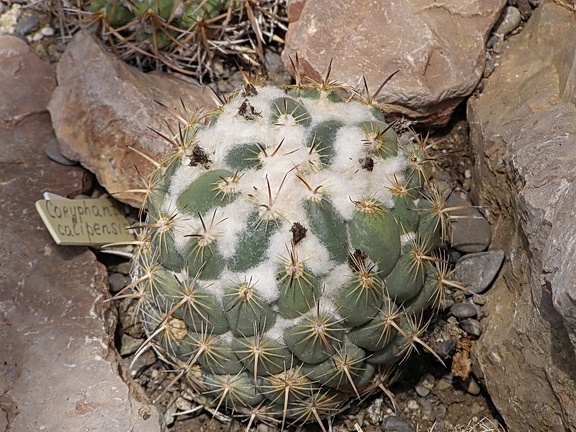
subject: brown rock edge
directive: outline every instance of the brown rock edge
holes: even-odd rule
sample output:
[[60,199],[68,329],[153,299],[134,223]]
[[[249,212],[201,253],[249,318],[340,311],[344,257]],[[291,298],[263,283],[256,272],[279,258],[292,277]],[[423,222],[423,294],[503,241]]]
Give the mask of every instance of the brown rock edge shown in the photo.
[[36,430],[57,431],[132,431],[155,432],[161,430],[159,416],[155,408],[133,393],[119,375],[119,358],[112,344],[116,318],[108,302],[107,273],[89,249],[82,247],[64,247],[55,245],[35,210],[34,205],[45,190],[66,196],[81,192],[86,181],[86,173],[82,168],[57,165],[45,156],[44,147],[54,136],[46,106],[55,84],[54,70],[38,59],[19,38],[0,35],[0,210],[1,235],[0,254],[0,431],[25,432]]
[[426,125],[441,126],[448,122],[456,106],[472,93],[481,78],[485,65],[485,44],[490,31],[505,4],[505,0],[455,0],[438,2],[415,0],[394,1],[350,0],[294,0],[287,9],[290,23],[282,56],[286,68],[294,74],[293,64],[298,56],[297,70],[306,75],[320,80],[332,60],[331,78],[356,87],[364,76],[372,94],[394,72],[398,72],[381,91],[377,101],[384,104],[384,109],[393,117],[406,117]]
[[[170,144],[152,131],[158,131],[170,138],[178,133],[177,119],[168,111],[174,111],[185,117],[192,117],[197,108],[214,106],[210,90],[183,76],[160,72],[144,73],[126,64],[104,50],[91,34],[79,31],[68,44],[57,68],[58,85],[48,106],[63,156],[79,162],[86,168],[95,173],[100,184],[117,199],[137,207],[141,205],[143,194],[139,192],[127,192],[136,189],[141,189],[154,166],[138,152],[144,153],[156,161],[161,161]],[[167,106],[169,110],[163,108],[157,102]]]
[[576,93],[574,89],[576,38],[576,20],[573,12],[548,1],[535,11],[523,32],[510,40],[510,46],[502,55],[500,65],[488,79],[481,94],[469,101],[468,110],[471,132],[471,141],[476,159],[474,168],[476,201],[485,206],[495,227],[493,247],[504,249],[508,258],[501,275],[487,294],[486,310],[490,314],[485,320],[483,335],[473,347],[474,371],[482,380],[510,431],[538,431],[561,432],[576,429],[576,226],[575,212],[576,180]]

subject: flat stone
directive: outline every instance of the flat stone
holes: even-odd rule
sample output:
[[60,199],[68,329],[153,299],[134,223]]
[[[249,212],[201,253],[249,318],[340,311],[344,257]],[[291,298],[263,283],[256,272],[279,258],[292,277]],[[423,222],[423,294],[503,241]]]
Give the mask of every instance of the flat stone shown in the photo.
[[60,150],[58,140],[57,138],[52,138],[54,139],[50,140],[46,146],[46,155],[53,161],[63,165],[68,165],[72,166],[78,164],[78,162],[70,160],[63,156]]
[[35,31],[39,28],[39,20],[37,16],[33,14],[26,14],[21,16],[18,21],[16,25],[15,29],[17,33],[22,35],[26,35]]
[[425,397],[429,395],[431,391],[430,389],[420,384],[417,384],[414,388],[415,392],[421,397]]
[[[49,108],[62,153],[66,158],[77,161],[95,174],[100,183],[117,199],[137,207],[141,205],[143,195],[129,190],[143,188],[143,179],[153,170],[153,164],[136,152],[142,152],[158,162],[171,145],[151,130],[158,131],[169,137],[178,131],[176,118],[154,101],[157,101],[181,114],[183,102],[190,117],[199,106],[210,107],[214,105],[208,89],[182,76],[167,73],[155,72],[145,74],[115,58],[103,49],[89,33],[79,32],[70,41],[58,65],[58,85],[49,104]],[[172,133],[167,126],[167,121],[172,127]]]
[[500,36],[504,36],[510,33],[516,29],[520,24],[522,19],[522,15],[519,10],[519,9],[513,6],[507,6],[503,11],[500,17],[495,25],[493,29],[493,34]]
[[387,104],[386,110],[399,117],[405,116],[430,125],[443,125],[448,122],[455,107],[474,90],[482,76],[485,63],[485,45],[488,36],[506,2],[505,0],[488,0],[480,2],[472,0],[450,0],[442,2],[411,0],[388,2],[333,0],[299,0],[289,8],[289,24],[285,49],[282,55],[286,67],[293,72],[292,63],[298,55],[298,68],[307,75],[317,79],[323,76],[332,59],[332,78],[356,87],[364,76],[372,93],[394,72],[399,71],[380,92],[377,102]]
[[412,424],[406,420],[400,417],[396,416],[390,416],[385,418],[381,424],[381,430],[384,432],[414,432],[416,430]]
[[123,289],[127,285],[132,281],[130,277],[120,273],[112,273],[109,278],[109,285],[111,293],[116,293]]
[[450,243],[453,248],[463,253],[470,253],[485,251],[491,243],[491,229],[489,223],[479,211],[469,202],[453,192],[447,199],[447,206],[450,210],[449,212],[451,228],[450,235]]
[[505,250],[507,260],[492,288],[485,295],[488,300],[483,308],[489,315],[483,319],[483,336],[473,345],[474,372],[487,390],[509,429],[560,432],[576,429],[576,411],[574,407],[574,390],[576,386],[576,285],[575,273],[576,243],[576,221],[574,210],[576,179],[576,24],[573,12],[553,2],[544,2],[533,14],[521,33],[508,39],[509,48],[500,55],[499,65],[484,83],[483,91],[468,102],[471,144],[475,155],[473,196],[486,210],[486,214],[495,227],[491,247]]
[[470,318],[466,318],[468,319],[465,319],[460,322],[460,326],[467,334],[476,338],[480,337],[482,333],[482,329],[479,321],[475,319]]
[[485,252],[474,253],[465,255],[460,258],[457,263],[454,272],[454,279],[467,288],[471,293],[479,294],[488,289],[498,273],[502,265],[505,255],[504,250],[498,249]]
[[471,318],[476,317],[478,312],[477,308],[473,305],[469,303],[458,303],[453,305],[450,309],[450,313],[454,316],[458,318]]
[[[13,126],[27,116],[38,113],[44,112],[56,82],[55,75],[52,68],[31,52],[25,42],[14,36],[1,36],[0,41],[0,61],[2,65],[0,69],[0,84],[2,88],[0,103],[0,127]],[[8,85],[8,83],[14,84],[17,81],[18,85]]]
[[472,375],[470,375],[465,379],[461,379],[460,382],[461,387],[468,393],[475,396],[480,394],[481,392],[481,388],[476,381]]
[[[87,430],[156,432],[161,430],[157,410],[118,376],[119,359],[113,347],[115,318],[110,304],[104,302],[108,295],[105,270],[87,247],[56,246],[34,208],[35,201],[41,199],[43,191],[50,191],[66,197],[84,190],[85,171],[79,167],[68,167],[54,163],[45,156],[44,145],[54,137],[49,116],[46,110],[47,96],[55,85],[54,71],[30,53],[24,43],[12,37],[0,36],[0,94],[9,96],[0,105],[0,217],[2,223],[2,241],[0,245],[0,338],[2,345],[0,352],[0,424],[12,432],[47,431],[82,431]],[[148,412],[148,421],[140,415]]]

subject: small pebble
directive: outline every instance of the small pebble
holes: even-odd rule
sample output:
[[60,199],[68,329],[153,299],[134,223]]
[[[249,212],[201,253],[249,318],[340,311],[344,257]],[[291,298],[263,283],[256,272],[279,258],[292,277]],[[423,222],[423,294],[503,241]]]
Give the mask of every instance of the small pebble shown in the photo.
[[445,374],[441,379],[436,381],[435,388],[436,390],[441,391],[447,390],[453,387],[454,383],[454,376],[450,373]]
[[486,303],[486,298],[483,296],[479,294],[476,294],[471,297],[474,304],[481,306],[485,305]]
[[18,21],[16,25],[15,30],[18,34],[22,35],[26,35],[35,31],[39,28],[39,21],[38,17],[34,14],[26,14],[21,16]]
[[183,397],[178,397],[175,403],[175,404],[179,411],[188,411],[194,408],[196,404],[194,404]]
[[479,294],[485,291],[491,285],[502,265],[505,255],[503,250],[498,249],[485,252],[475,253],[471,253],[463,256],[457,263],[454,272],[453,279],[466,286],[472,293]]
[[415,400],[409,400],[406,405],[407,409],[414,411],[418,411],[420,407],[419,406],[418,402]]
[[176,417],[177,408],[175,404],[170,404],[164,411],[164,421],[166,425],[168,427],[174,424],[175,421],[177,416]]
[[418,395],[419,396],[423,398],[429,395],[431,391],[430,389],[426,387],[421,384],[417,384],[414,389]]
[[129,275],[131,270],[132,264],[129,262],[123,262],[116,265],[115,270],[116,272],[121,273],[125,275]]
[[464,320],[460,322],[460,327],[467,333],[471,336],[478,337],[482,334],[482,329],[480,324],[478,320],[470,318]]
[[446,405],[442,404],[440,404],[435,407],[435,418],[438,419],[443,419],[446,417],[447,411]]
[[450,313],[454,316],[458,318],[472,318],[477,316],[477,311],[476,307],[472,304],[468,303],[455,303],[450,309]]
[[454,208],[448,212],[452,218],[451,223],[451,246],[455,249],[463,253],[472,253],[484,251],[489,245],[491,241],[491,232],[490,225],[480,212],[466,200],[454,192],[447,198],[447,208]]
[[370,422],[374,424],[380,423],[383,419],[383,414],[384,400],[381,398],[377,398],[367,407],[366,411],[366,415]]
[[35,32],[34,34],[27,36],[28,41],[33,42],[37,42],[43,39],[44,37],[41,32]]
[[423,419],[434,421],[435,419],[434,405],[427,399],[422,399],[418,402],[420,403],[420,414]]
[[421,379],[419,384],[420,384],[426,388],[429,389],[435,388],[434,387],[436,379],[431,373],[425,373]]
[[70,166],[79,164],[78,162],[70,160],[63,156],[60,150],[57,138],[52,138],[54,139],[50,140],[46,146],[45,152],[48,157],[55,162],[60,164]]
[[127,276],[120,273],[114,273],[109,276],[109,283],[110,291],[115,294],[121,290],[131,282],[131,278]]
[[516,29],[520,25],[522,18],[520,11],[515,7],[511,6],[507,6],[498,20],[493,30],[493,33],[499,35],[504,36],[510,33]]
[[416,430],[413,425],[406,420],[396,416],[390,416],[385,418],[381,424],[381,430],[384,432],[415,432]]
[[48,36],[46,37],[53,36],[55,33],[55,29],[50,26],[45,26],[47,27],[43,27],[40,32],[44,36]]
[[434,351],[442,358],[447,358],[449,357],[451,352],[453,351],[456,346],[456,340],[452,338],[449,338],[436,343],[435,343],[434,347]]
[[122,357],[126,357],[131,355],[135,353],[142,344],[144,340],[137,338],[135,338],[127,334],[122,334],[120,348],[119,352]]
[[470,375],[464,380],[460,380],[460,384],[463,389],[468,393],[475,396],[480,394],[481,393],[481,389],[480,387],[472,375]]

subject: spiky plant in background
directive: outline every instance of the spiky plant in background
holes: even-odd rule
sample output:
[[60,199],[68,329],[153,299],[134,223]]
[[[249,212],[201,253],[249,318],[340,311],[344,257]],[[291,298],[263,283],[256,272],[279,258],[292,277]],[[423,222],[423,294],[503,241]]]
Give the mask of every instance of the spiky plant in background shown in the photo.
[[282,43],[287,24],[286,13],[287,0],[45,0],[54,14],[61,19],[62,35],[71,34],[80,28],[92,28],[116,56],[145,70],[157,69],[163,66],[201,79],[208,75],[213,79],[221,73],[213,68],[213,57],[219,56],[256,69],[264,67],[264,44],[275,42]]
[[425,176],[426,150],[423,142],[415,139],[402,144],[370,97],[363,97],[326,78],[319,82],[299,82],[288,90],[251,83],[224,99],[219,109],[180,116],[182,127],[171,142],[174,150],[158,165],[146,190],[147,219],[140,227],[141,241],[133,260],[133,289],[148,338],[136,357],[152,346],[206,406],[275,422],[282,427],[316,420],[324,430],[323,420],[340,412],[353,397],[360,400],[375,389],[383,388],[391,371],[419,345],[426,347],[421,337],[426,325],[422,312],[439,301],[447,281],[447,266],[433,254],[447,229],[447,215],[438,194],[434,193]]

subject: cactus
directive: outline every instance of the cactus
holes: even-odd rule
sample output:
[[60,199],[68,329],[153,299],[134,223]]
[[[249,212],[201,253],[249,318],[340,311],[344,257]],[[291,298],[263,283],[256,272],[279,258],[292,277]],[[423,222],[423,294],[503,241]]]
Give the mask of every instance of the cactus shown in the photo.
[[208,73],[214,78],[212,60],[214,55],[235,56],[236,62],[263,67],[263,45],[271,41],[284,31],[282,23],[287,1],[267,0],[257,2],[234,0],[78,0],[74,2],[67,0],[47,0],[51,10],[71,32],[78,28],[93,28],[113,53],[119,57],[147,70],[166,66],[176,71],[194,76],[201,79]]
[[277,421],[281,426],[317,421],[324,430],[323,419],[341,411],[351,398],[360,398],[381,385],[382,373],[403,360],[422,340],[422,312],[441,297],[446,272],[433,255],[444,231],[446,216],[441,207],[425,198],[431,194],[424,174],[425,148],[419,141],[402,144],[379,110],[358,95],[326,80],[283,89],[249,84],[223,100],[220,108],[191,116],[171,142],[174,150],[156,168],[146,194],[147,220],[141,225],[141,242],[133,260],[133,287],[148,337],[143,349],[152,345],[162,358],[181,371],[187,385],[213,407]]

